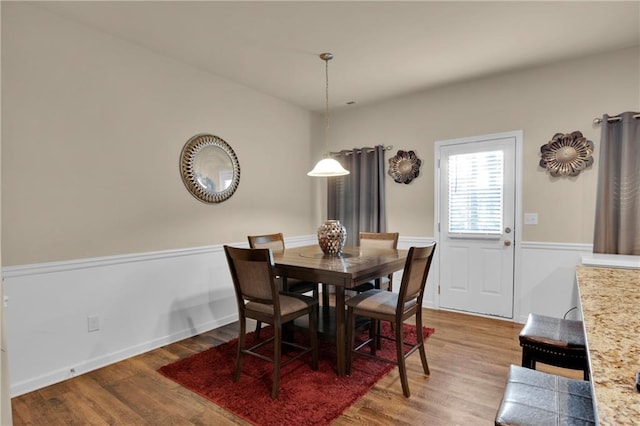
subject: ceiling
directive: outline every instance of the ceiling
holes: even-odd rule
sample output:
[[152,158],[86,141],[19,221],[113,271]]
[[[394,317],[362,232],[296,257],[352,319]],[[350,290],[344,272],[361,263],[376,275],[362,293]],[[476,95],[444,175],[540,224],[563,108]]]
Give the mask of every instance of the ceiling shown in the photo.
[[490,2],[370,1],[286,1],[282,2],[210,1],[158,1],[121,2],[82,1],[78,2],[36,2],[38,6],[86,25],[203,70],[311,110],[323,110],[325,99],[325,64],[317,55],[330,51],[335,57],[329,64],[329,95],[332,109],[353,100],[361,105],[454,82],[472,79],[606,51],[640,45],[640,1],[613,2],[569,1]]

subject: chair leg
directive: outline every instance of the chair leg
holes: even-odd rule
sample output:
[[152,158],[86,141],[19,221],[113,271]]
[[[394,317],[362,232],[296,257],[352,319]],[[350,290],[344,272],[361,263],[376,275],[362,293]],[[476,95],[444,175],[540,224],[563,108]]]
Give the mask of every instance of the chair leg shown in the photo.
[[523,367],[535,370],[536,363],[534,358],[526,347],[522,347],[522,367]]
[[370,352],[372,355],[376,355],[376,350],[378,347],[377,343],[379,338],[378,339],[379,327],[379,322],[371,317],[369,326]]
[[260,338],[260,334],[262,326],[262,325],[261,321],[257,321],[256,325],[255,334],[256,339],[259,340]]
[[421,312],[419,309],[416,319],[416,324],[417,340],[419,345],[419,350],[423,368],[423,371],[429,376],[430,372],[426,355],[426,351],[424,343],[424,338],[422,322],[422,317]]
[[281,358],[282,344],[282,324],[273,324],[274,330],[274,363],[273,380],[271,398],[276,400],[278,396],[279,387],[280,369]]
[[318,346],[317,323],[318,312],[317,307],[317,303],[314,307],[310,308],[308,313],[309,317],[309,334],[310,342],[312,350],[312,370],[317,371],[318,369]]
[[346,344],[347,342],[346,365],[345,370],[347,375],[351,375],[351,370],[353,354],[353,350],[355,341],[355,335],[354,331],[355,327],[355,317],[353,312],[353,308],[349,307],[347,310],[347,324],[346,322],[347,331]]
[[245,317],[241,313],[240,322],[240,329],[238,339],[237,355],[236,360],[236,365],[233,376],[233,382],[238,382],[239,378],[242,367],[243,357],[243,353],[242,351],[244,347],[245,341],[246,325],[246,321]]
[[405,397],[410,397],[410,393],[408,383],[406,366],[403,348],[403,329],[402,324],[396,324],[395,331],[396,346],[397,356],[397,360],[403,391]]
[[[389,278],[387,291],[392,292],[393,290],[393,274],[392,274],[387,278]],[[393,333],[394,329],[394,323],[392,322],[390,322],[391,330]]]

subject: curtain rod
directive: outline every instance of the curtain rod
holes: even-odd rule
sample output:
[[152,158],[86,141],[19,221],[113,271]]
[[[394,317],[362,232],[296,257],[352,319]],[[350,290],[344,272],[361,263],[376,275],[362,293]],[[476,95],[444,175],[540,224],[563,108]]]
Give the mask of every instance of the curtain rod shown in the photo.
[[[331,152],[328,154],[333,155],[351,155],[353,150],[341,150],[343,151],[335,152]],[[372,152],[376,149],[374,148],[364,147],[366,148],[354,149],[355,150],[360,151],[360,152],[364,151],[368,152]],[[393,145],[388,145],[390,146],[385,146],[383,147],[383,151],[385,151],[393,149]]]
[[[621,120],[621,117],[619,116],[615,116],[613,117],[609,117],[607,121],[610,122],[616,122]],[[594,124],[597,125],[601,124],[603,120],[601,119],[603,118],[594,118],[593,121]],[[640,114],[637,114],[632,116],[633,118],[638,119],[640,118]]]

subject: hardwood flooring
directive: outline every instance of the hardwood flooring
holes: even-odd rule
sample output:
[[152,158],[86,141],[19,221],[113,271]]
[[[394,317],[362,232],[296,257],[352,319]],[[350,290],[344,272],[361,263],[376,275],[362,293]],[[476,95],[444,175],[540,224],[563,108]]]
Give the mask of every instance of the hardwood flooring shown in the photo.
[[[522,324],[450,312],[425,309],[424,324],[436,330],[426,344],[431,376],[423,376],[418,353],[408,359],[411,399],[404,398],[397,369],[393,370],[332,424],[339,425],[491,425],[502,397],[509,364],[520,364],[521,356],[518,337]],[[89,424],[150,425],[247,425],[245,421],[157,373],[159,367],[237,337],[238,324],[234,323],[36,391],[12,399],[14,425],[85,425]],[[539,369],[581,379],[581,373],[539,365]]]

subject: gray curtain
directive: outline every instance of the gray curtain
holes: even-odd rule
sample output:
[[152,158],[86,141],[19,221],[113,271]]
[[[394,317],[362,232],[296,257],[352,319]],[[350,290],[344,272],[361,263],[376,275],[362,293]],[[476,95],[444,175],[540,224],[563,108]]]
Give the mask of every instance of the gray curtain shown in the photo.
[[346,245],[359,245],[358,237],[360,231],[375,232],[386,232],[386,219],[384,179],[385,175],[384,158],[384,147],[380,145],[371,148],[364,148],[342,151],[332,156],[351,172],[346,176],[328,178],[328,219],[337,219],[344,225],[347,231],[347,238]]
[[616,116],[603,115],[602,122],[595,223],[593,253],[601,253],[632,255],[640,255],[640,113],[626,112]]

